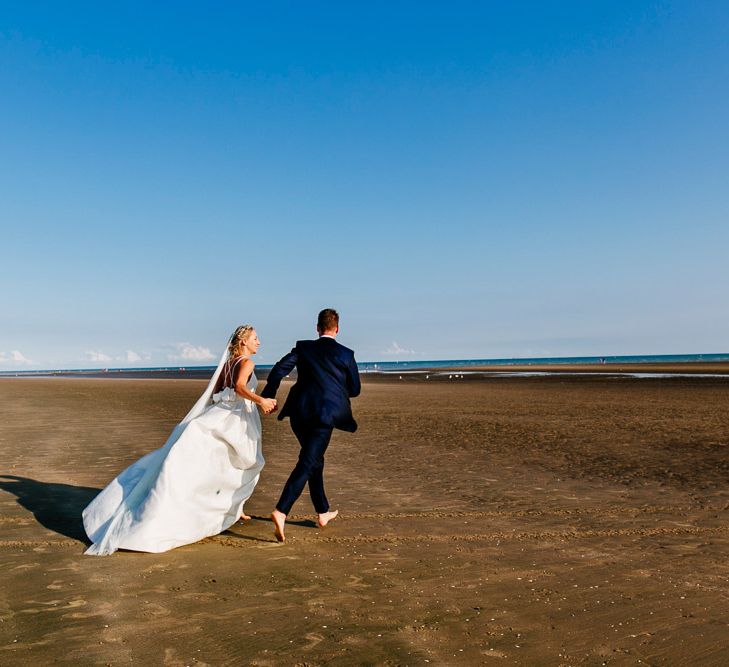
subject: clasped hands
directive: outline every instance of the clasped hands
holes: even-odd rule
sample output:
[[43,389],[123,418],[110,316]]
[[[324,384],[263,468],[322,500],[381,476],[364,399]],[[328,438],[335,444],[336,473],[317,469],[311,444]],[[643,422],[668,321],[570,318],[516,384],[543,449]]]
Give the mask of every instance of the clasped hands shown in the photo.
[[275,399],[267,398],[262,398],[260,405],[262,412],[267,415],[276,412],[278,409],[277,401]]

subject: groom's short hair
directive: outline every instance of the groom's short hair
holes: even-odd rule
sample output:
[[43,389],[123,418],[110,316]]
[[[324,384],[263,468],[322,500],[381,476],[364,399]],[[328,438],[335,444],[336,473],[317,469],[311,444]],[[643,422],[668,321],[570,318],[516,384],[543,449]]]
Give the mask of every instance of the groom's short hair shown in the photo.
[[326,308],[319,313],[317,323],[317,327],[320,332],[332,331],[338,328],[339,324],[339,316],[337,311],[330,308]]

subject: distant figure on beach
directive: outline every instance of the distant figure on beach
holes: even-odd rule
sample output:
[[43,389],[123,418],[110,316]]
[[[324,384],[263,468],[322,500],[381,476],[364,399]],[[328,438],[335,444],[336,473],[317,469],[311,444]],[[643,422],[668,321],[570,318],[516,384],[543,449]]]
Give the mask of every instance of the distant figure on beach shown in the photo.
[[318,515],[317,524],[323,528],[338,515],[338,510],[331,511],[324,489],[323,475],[325,454],[334,428],[352,432],[358,428],[351,411],[350,398],[358,396],[361,388],[358,370],[353,351],[337,342],[336,337],[339,331],[339,316],[336,310],[328,308],[319,312],[317,324],[318,339],[298,341],[292,351],[275,364],[260,396],[274,398],[282,379],[296,367],[297,379],[289,394],[278,418],[290,417],[291,428],[301,447],[297,463],[286,483],[272,516],[278,541],[285,542],[285,520],[308,482],[311,499]]
[[243,506],[253,492],[264,464],[259,409],[266,414],[276,411],[276,400],[256,394],[257,382],[252,359],[261,344],[252,325],[243,325],[235,330],[206,390],[183,420],[177,425],[163,447],[148,454],[122,472],[83,511],[84,529],[93,543],[85,553],[92,555],[108,555],[119,549],[149,552],[163,552],[222,532],[240,519],[250,519],[243,511]]

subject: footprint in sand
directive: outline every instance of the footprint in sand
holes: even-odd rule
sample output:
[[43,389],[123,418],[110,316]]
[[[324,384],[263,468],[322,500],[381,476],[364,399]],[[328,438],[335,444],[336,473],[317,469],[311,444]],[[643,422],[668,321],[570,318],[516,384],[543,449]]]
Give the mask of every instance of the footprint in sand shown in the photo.
[[61,567],[48,568],[47,572],[63,572],[68,571],[75,572],[80,571],[81,567],[79,562],[75,561],[71,561]]
[[324,638],[321,634],[317,633],[309,633],[305,635],[305,639],[310,643],[301,648],[304,650],[310,650],[312,649],[324,640]]
[[67,603],[66,608],[75,608],[82,607],[87,605],[87,601],[79,598],[79,599],[72,600]]
[[363,577],[355,575],[349,575],[350,582],[345,583],[345,587],[354,588],[370,588],[370,585],[362,583]]
[[32,569],[36,568],[40,566],[40,563],[32,563],[28,564],[22,564],[14,567],[9,570],[11,572],[19,570]]
[[[98,617],[105,617],[109,615],[113,612],[114,605],[111,603],[95,603],[91,609],[85,612],[76,611],[67,613],[62,615],[61,619],[82,619]],[[84,605],[75,605],[79,607]]]
[[171,613],[169,609],[163,606],[156,603],[151,602],[144,605],[143,609],[140,613],[140,615],[147,618],[154,617],[163,617],[167,616]]
[[26,601],[26,604],[33,605],[38,605],[35,607],[31,607],[19,610],[18,613],[25,614],[36,614],[48,611],[56,611],[58,607],[63,601],[59,599],[57,600],[52,600],[45,602],[30,600]]

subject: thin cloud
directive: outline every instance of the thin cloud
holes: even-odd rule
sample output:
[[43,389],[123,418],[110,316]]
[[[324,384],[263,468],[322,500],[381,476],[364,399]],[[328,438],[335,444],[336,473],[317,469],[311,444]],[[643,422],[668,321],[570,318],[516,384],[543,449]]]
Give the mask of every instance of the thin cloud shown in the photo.
[[106,354],[101,351],[86,351],[85,353],[87,360],[95,363],[99,363],[112,361],[112,357]]
[[24,354],[17,350],[13,350],[8,353],[0,352],[0,363],[11,363],[17,365],[32,365],[36,363],[24,355]]
[[127,350],[126,353],[120,356],[116,357],[117,361],[129,363],[136,363],[144,361],[150,361],[152,358],[151,354],[145,352],[141,353],[131,350]]
[[397,356],[404,355],[410,355],[415,354],[414,350],[401,347],[397,341],[393,341],[389,347],[384,351],[384,354]]
[[201,346],[195,346],[187,342],[182,343],[177,343],[172,346],[177,350],[176,354],[168,355],[168,359],[176,361],[208,361],[215,358],[209,348]]

